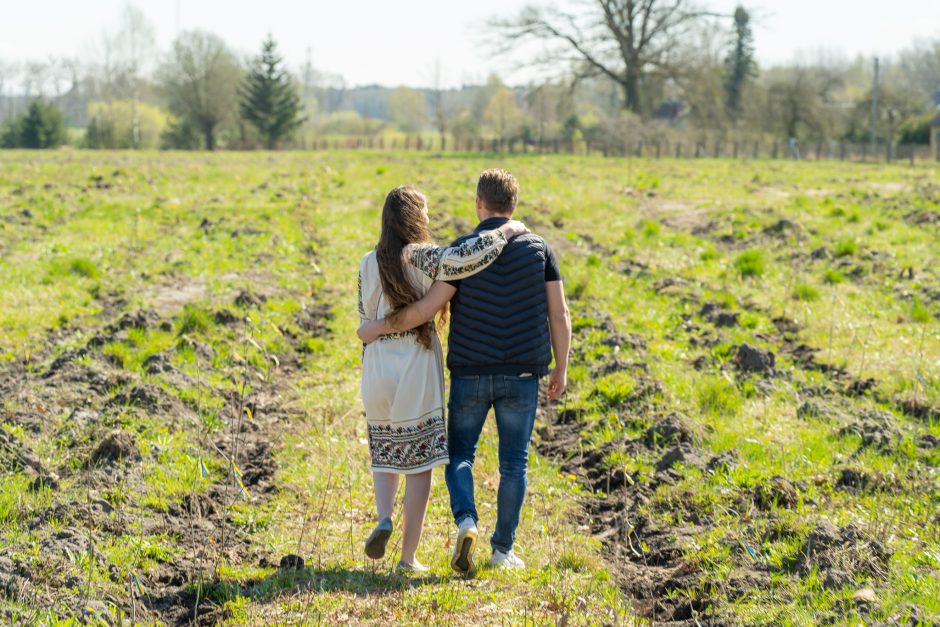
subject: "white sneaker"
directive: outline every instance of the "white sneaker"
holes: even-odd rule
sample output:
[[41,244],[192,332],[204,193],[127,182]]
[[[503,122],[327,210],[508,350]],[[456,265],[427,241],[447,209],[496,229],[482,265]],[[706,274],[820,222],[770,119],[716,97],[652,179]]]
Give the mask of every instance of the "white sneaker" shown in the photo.
[[520,570],[525,568],[524,562],[511,550],[507,553],[498,550],[494,550],[490,561],[490,565],[495,568],[511,570]]
[[412,563],[407,563],[400,560],[395,571],[401,574],[410,573],[428,573],[430,568],[416,561]]
[[458,532],[451,561],[452,568],[459,573],[466,575],[472,572],[475,568],[473,557],[476,548],[478,537],[478,530],[475,523],[472,518],[468,517],[461,521],[458,527]]

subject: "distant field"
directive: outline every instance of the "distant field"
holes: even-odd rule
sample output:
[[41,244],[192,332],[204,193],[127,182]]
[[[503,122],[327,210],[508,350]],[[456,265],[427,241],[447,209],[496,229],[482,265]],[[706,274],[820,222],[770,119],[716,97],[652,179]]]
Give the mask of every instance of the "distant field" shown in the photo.
[[[0,152],[0,583],[4,622],[198,623],[615,624],[937,624],[940,611],[940,168],[770,161],[501,157],[391,153],[57,153]],[[442,243],[474,227],[473,192],[478,171],[497,165],[513,170],[522,186],[518,217],[553,244],[562,264],[576,334],[567,401],[542,410],[518,544],[529,569],[518,576],[484,569],[473,579],[456,578],[448,568],[451,525],[444,478],[437,472],[421,559],[433,567],[428,577],[407,578],[391,572],[398,553],[374,565],[361,552],[373,515],[365,424],[358,396],[360,346],[355,339],[357,261],[377,240],[382,199],[392,186],[412,182],[428,193],[433,230]],[[488,425],[477,480],[482,503],[496,504],[495,430]],[[289,553],[305,560],[301,569],[278,567]],[[482,527],[487,536],[496,512],[484,505]]]

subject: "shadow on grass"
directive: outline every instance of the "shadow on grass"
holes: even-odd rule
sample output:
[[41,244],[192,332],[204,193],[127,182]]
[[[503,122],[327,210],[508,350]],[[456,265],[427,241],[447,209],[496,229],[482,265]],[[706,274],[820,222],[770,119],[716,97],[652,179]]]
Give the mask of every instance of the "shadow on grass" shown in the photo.
[[379,596],[398,593],[410,588],[446,583],[449,579],[435,575],[407,576],[384,570],[352,569],[337,565],[322,567],[308,566],[302,569],[290,569],[280,570],[264,578],[244,581],[218,581],[206,583],[205,595],[219,604],[239,596],[261,601],[272,600],[282,595],[306,591],[331,592],[343,591],[361,595]]

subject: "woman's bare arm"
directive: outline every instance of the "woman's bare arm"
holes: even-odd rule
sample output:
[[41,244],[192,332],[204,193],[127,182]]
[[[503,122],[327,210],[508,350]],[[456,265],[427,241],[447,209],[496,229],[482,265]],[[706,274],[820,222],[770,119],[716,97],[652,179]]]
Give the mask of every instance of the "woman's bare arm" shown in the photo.
[[434,315],[448,303],[456,292],[456,288],[445,282],[435,282],[424,297],[405,308],[397,318],[394,326],[386,319],[382,319],[365,323],[357,329],[357,334],[364,344],[372,343],[382,335],[409,330],[421,325],[433,319]]

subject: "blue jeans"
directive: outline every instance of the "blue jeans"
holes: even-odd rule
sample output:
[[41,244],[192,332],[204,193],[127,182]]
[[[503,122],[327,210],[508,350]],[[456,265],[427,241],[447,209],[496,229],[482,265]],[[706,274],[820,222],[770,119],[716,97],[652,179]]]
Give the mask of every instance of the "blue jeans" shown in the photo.
[[538,379],[534,376],[480,375],[482,376],[452,377],[448,407],[448,443],[450,462],[445,471],[445,478],[449,490],[452,513],[457,524],[468,517],[478,521],[474,498],[474,487],[472,470],[479,438],[486,418],[491,407],[495,409],[499,446],[498,451],[500,478],[497,500],[497,523],[490,542],[494,549],[507,552],[512,549],[526,491],[527,477],[528,448],[534,425],[538,394]]

